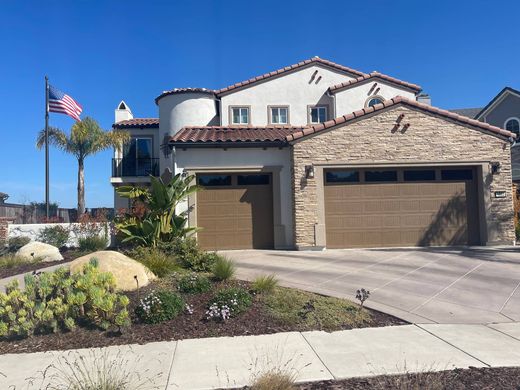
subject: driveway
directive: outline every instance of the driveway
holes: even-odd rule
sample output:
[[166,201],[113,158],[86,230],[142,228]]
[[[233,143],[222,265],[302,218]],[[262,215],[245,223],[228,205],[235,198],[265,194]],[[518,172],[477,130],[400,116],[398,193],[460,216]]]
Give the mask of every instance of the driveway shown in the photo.
[[276,274],[282,285],[353,300],[357,289],[362,288],[370,290],[371,294],[366,303],[368,307],[388,313],[414,323],[496,323],[520,321],[520,248],[510,247],[494,248],[479,247],[475,248],[416,248],[308,251],[281,251],[269,250],[223,251],[222,253],[235,260],[238,267],[237,276],[246,280],[262,274]]

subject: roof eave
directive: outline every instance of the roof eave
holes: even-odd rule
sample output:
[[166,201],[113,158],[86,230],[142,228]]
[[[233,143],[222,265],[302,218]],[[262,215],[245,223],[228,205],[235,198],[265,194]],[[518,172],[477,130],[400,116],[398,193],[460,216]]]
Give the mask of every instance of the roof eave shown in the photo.
[[274,141],[218,141],[214,142],[206,141],[197,142],[175,141],[170,141],[169,145],[183,149],[194,148],[247,148],[262,147],[260,148],[274,147],[279,148],[288,146],[288,142],[285,140],[278,140]]

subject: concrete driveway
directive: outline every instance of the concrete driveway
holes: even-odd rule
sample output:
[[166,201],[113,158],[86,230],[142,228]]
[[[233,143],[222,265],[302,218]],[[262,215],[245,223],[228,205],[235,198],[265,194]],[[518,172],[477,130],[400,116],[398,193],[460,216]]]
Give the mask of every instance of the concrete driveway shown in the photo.
[[360,288],[370,289],[371,294],[367,306],[396,316],[414,323],[496,323],[520,321],[520,248],[511,247],[503,248],[412,248],[328,250],[320,252],[305,251],[264,251],[260,250],[226,251],[221,252],[237,262],[239,277],[247,280],[262,274],[276,274],[282,285],[354,300],[356,290]]

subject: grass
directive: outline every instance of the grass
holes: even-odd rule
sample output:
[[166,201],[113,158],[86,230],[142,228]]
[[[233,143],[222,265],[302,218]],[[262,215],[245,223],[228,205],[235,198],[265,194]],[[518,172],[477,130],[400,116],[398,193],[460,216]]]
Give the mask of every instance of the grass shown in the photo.
[[295,375],[290,373],[274,369],[263,374],[254,380],[251,386],[251,390],[291,390],[295,389]]
[[262,296],[267,312],[272,316],[274,320],[282,324],[304,329],[314,328],[312,329],[332,330],[344,327],[357,327],[365,323],[370,322],[370,315],[368,311],[362,309],[357,305],[341,299],[323,296],[298,290],[277,287],[270,295]]
[[155,248],[138,247],[127,254],[129,257],[143,264],[158,277],[162,278],[175,272],[180,270],[181,267],[178,265],[173,257],[168,255],[162,250]]
[[217,258],[213,267],[213,274],[215,279],[221,281],[227,280],[232,278],[236,272],[236,268],[233,262],[225,257],[219,255]]
[[29,260],[25,258],[18,256],[14,254],[6,254],[8,255],[1,256],[0,259],[0,269],[7,269],[15,267],[24,264],[30,264],[39,262],[42,259],[38,258],[37,258]]
[[253,280],[252,285],[253,290],[259,293],[272,293],[279,283],[274,274],[270,275],[263,275],[259,276]]

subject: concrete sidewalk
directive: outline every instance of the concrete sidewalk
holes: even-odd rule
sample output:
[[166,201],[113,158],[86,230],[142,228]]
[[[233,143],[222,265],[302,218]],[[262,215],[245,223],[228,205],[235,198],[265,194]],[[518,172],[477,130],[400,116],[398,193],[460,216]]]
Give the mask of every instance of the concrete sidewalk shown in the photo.
[[195,339],[139,345],[111,347],[100,349],[22,354],[0,355],[0,389],[42,389],[52,382],[55,386],[61,380],[54,376],[58,369],[67,371],[67,364],[82,357],[85,364],[90,365],[109,359],[124,374],[133,375],[146,389],[207,389],[240,387],[249,384],[256,375],[272,368],[284,368],[295,373],[298,382],[302,382],[397,373],[408,371],[446,370],[454,368],[520,366],[520,324],[516,323],[487,325],[448,325],[434,324],[358,329],[328,333],[319,331],[282,333],[269,335]]

